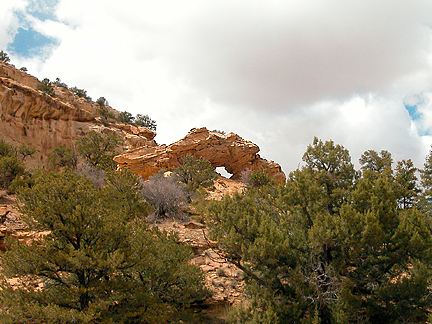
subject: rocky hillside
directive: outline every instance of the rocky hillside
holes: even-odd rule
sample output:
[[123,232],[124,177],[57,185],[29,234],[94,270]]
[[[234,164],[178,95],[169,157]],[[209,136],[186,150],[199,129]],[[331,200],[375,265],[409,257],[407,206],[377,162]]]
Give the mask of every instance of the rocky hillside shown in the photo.
[[[101,107],[98,103],[79,97],[64,87],[51,84],[50,94],[42,90],[44,85],[36,78],[4,62],[0,62],[0,138],[17,146],[22,144],[36,148],[36,154],[29,162],[30,167],[46,166],[47,159],[52,149],[63,144],[70,148],[90,130],[106,133],[114,133],[124,139],[123,153],[114,158],[120,167],[125,167],[146,178],[162,169],[171,170],[179,165],[183,157],[190,154],[207,160],[215,167],[223,167],[233,175],[231,180],[219,177],[209,194],[209,199],[221,199],[225,194],[243,190],[244,184],[237,181],[245,170],[263,170],[277,182],[285,182],[285,175],[277,163],[261,158],[258,153],[260,149],[257,145],[233,133],[227,135],[210,131],[205,128],[193,129],[182,139],[170,145],[158,145],[154,140],[156,133],[145,127],[138,127],[105,119],[99,114]],[[207,238],[207,231],[204,225],[189,219],[187,222],[167,221],[157,225],[165,230],[177,232],[181,242],[192,246],[195,256],[191,262],[200,267],[206,274],[206,285],[214,293],[207,307],[208,317],[214,319],[210,323],[219,323],[219,319],[223,318],[226,308],[244,298],[243,293],[244,282],[241,272],[225,260],[222,251],[218,250],[216,242],[210,242]],[[45,234],[31,231],[20,220],[20,213],[14,196],[10,196],[5,192],[0,192],[0,220],[0,250],[5,250],[4,239],[5,235],[10,235],[20,240],[33,240]],[[103,106],[115,116],[119,113],[108,106]]]
[[[225,167],[227,171],[233,175],[232,179],[239,179],[243,170],[264,170],[277,182],[282,182],[286,179],[279,164],[261,158],[258,153],[260,149],[257,145],[233,133],[226,135],[215,132],[211,132],[204,128],[194,129],[182,139],[168,146],[164,145],[157,145],[153,139],[157,134],[145,127],[137,127],[116,122],[108,122],[98,115],[98,111],[102,108],[98,103],[79,97],[64,87],[51,84],[52,96],[43,91],[43,85],[38,79],[4,62],[0,62],[0,138],[16,145],[24,144],[36,148],[35,159],[30,161],[31,166],[38,167],[45,165],[47,157],[53,148],[63,144],[72,149],[75,142],[91,130],[107,133],[115,133],[125,140],[124,153],[115,158],[120,167],[126,167],[146,178],[161,169],[169,170],[179,165],[181,159],[188,154],[205,158],[215,167]],[[108,106],[103,106],[114,115],[119,113]]]
[[117,123],[102,123],[101,117],[97,115],[97,111],[101,108],[97,103],[80,98],[64,87],[52,85],[54,96],[49,95],[40,90],[42,83],[34,77],[4,62],[0,62],[0,138],[15,145],[23,144],[34,147],[36,151],[35,158],[30,161],[31,166],[38,167],[45,165],[47,157],[53,148],[63,144],[72,149],[75,142],[86,134],[90,129],[106,133],[113,132],[125,139],[125,150],[145,145],[147,147],[156,145],[153,139],[157,134],[145,127],[138,127]]

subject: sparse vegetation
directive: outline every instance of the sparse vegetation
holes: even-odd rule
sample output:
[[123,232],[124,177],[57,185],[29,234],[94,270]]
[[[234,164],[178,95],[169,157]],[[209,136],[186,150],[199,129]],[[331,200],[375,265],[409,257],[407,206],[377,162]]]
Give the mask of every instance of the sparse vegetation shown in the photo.
[[62,87],[63,88],[68,89],[68,85],[66,83],[62,82],[60,78],[56,78],[56,80],[52,83],[54,84],[58,87]]
[[174,175],[166,177],[164,176],[163,171],[150,177],[148,182],[144,183],[142,191],[142,194],[145,200],[154,207],[154,215],[157,220],[164,217],[179,217],[178,210],[181,205],[187,203],[187,195],[184,184],[180,183]]
[[97,110],[97,113],[100,115],[105,126],[107,126],[109,120],[111,121],[115,121],[116,119],[116,118],[112,111],[110,111],[108,107],[103,106]]
[[99,97],[96,101],[96,103],[100,105],[102,107],[109,105],[107,100],[103,97]]
[[157,127],[156,121],[152,119],[147,115],[137,114],[135,118],[134,123],[137,126],[143,126],[148,128],[153,131],[156,131],[156,127]]
[[40,90],[44,93],[52,97],[54,97],[55,96],[54,89],[53,89],[51,81],[47,78],[44,78],[39,86],[39,90]]
[[132,114],[126,111],[122,111],[124,112],[120,112],[117,119],[119,122],[127,124],[133,124],[135,119]]
[[11,62],[10,61],[9,55],[5,52],[2,50],[0,50],[0,61],[7,63]]
[[82,98],[87,99],[85,100],[90,101],[92,100],[90,96],[87,95],[87,91],[83,89],[78,88],[75,86],[68,89],[70,90],[70,91],[79,97]]
[[119,114],[117,120],[120,122],[127,124],[131,124],[137,126],[143,126],[148,128],[151,130],[156,131],[156,121],[152,120],[148,115],[137,114],[135,118],[130,112],[124,111]]

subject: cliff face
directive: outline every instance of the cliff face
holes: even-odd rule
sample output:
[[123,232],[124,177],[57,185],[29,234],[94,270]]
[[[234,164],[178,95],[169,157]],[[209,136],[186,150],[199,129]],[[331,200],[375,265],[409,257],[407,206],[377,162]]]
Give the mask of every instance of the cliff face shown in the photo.
[[170,170],[178,166],[186,155],[190,154],[198,158],[201,157],[210,162],[213,167],[225,167],[226,171],[232,174],[232,179],[241,179],[241,173],[247,169],[252,171],[257,170],[263,170],[272,178],[277,182],[281,183],[285,181],[285,175],[281,169],[280,165],[272,161],[268,161],[260,157],[258,153],[260,149],[257,145],[249,141],[243,139],[236,134],[232,133],[225,135],[215,132],[210,131],[205,128],[191,130],[184,138],[168,146],[144,147],[129,151],[115,157],[114,159],[119,165],[119,167],[126,167],[146,178],[162,169],[166,170]]
[[115,133],[125,139],[125,149],[131,149],[142,146],[155,146],[153,139],[156,134],[146,128],[114,123],[106,125],[102,124],[101,119],[94,114],[101,107],[93,102],[89,102],[75,95],[65,88],[54,87],[55,97],[50,96],[38,90],[40,83],[36,78],[16,69],[11,65],[0,62],[0,138],[10,143],[17,145],[23,144],[34,147],[36,151],[35,157],[29,161],[30,166],[37,167],[44,165],[49,154],[53,148],[63,144],[72,148],[75,142],[85,135],[88,131],[92,129],[106,133],[110,132]]

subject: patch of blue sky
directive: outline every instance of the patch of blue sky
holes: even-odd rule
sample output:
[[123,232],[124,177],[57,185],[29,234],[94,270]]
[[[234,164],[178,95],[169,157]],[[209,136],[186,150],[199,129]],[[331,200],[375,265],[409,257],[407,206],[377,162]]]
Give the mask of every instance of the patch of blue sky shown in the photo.
[[406,96],[404,99],[404,105],[408,112],[412,120],[415,121],[421,120],[423,116],[421,112],[418,110],[419,106],[426,104],[422,95],[412,95],[410,96]]
[[55,14],[55,8],[59,1],[60,0],[32,0],[29,4],[26,9],[26,13],[42,21],[49,20],[57,21],[57,18]]
[[38,56],[43,57],[47,55],[47,48],[51,48],[58,45],[58,41],[54,38],[48,37],[40,33],[34,29],[30,26],[26,28],[18,28],[17,32],[15,35],[14,41],[8,46],[8,51],[20,57],[29,58]]

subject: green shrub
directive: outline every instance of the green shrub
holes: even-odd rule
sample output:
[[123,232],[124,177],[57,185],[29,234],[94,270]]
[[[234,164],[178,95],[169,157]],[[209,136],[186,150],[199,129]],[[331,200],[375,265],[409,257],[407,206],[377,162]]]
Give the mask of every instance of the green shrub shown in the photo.
[[73,150],[69,148],[64,144],[62,144],[52,150],[50,155],[48,158],[48,162],[53,166],[56,168],[61,168],[65,167],[71,169],[76,169],[78,160],[77,156]]
[[122,113],[121,111],[117,118],[118,121],[122,123],[129,124],[134,124],[134,119],[135,119],[132,114],[126,111],[123,111]]
[[68,89],[68,85],[60,80],[60,78],[56,78],[56,80],[52,83],[54,84],[58,87],[62,87],[63,88]]
[[44,78],[41,82],[41,83],[38,88],[40,90],[44,93],[52,97],[56,96],[55,95],[54,90],[52,86],[52,84],[48,78]]
[[18,176],[22,175],[25,170],[23,162],[14,156],[4,156],[0,158],[0,186],[3,188],[8,188],[12,181]]
[[106,169],[115,169],[117,165],[113,158],[117,154],[121,144],[122,144],[122,140],[117,136],[113,134],[102,134],[92,130],[86,134],[86,136],[81,139],[77,142],[77,150],[80,155],[84,158],[89,165],[95,168]]
[[2,61],[6,63],[9,63],[10,61],[10,59],[7,53],[2,50],[0,52],[0,61]]
[[143,126],[148,128],[151,130],[156,131],[156,127],[157,127],[156,121],[151,119],[148,115],[145,115],[137,114],[135,118],[134,123],[137,126]]
[[97,109],[97,112],[99,115],[107,120],[116,120],[116,118],[113,112],[109,111],[108,108],[104,107]]
[[180,165],[172,171],[178,176],[179,180],[185,184],[186,188],[189,192],[194,193],[200,186],[205,188],[213,185],[214,181],[217,177],[214,167],[206,160],[201,157],[198,159],[191,155],[188,155],[182,159]]
[[274,182],[268,175],[265,171],[255,170],[254,172],[248,169],[242,172],[241,180],[247,185],[254,188],[261,187],[274,184]]
[[70,91],[79,97],[82,98],[86,99],[87,101],[91,101],[91,97],[87,95],[87,91],[83,89],[80,89],[75,86],[69,89]]
[[[188,264],[192,255],[189,247],[178,244],[178,237],[151,227],[143,220],[143,202],[140,197],[138,178],[118,172],[113,178],[108,178],[103,188],[95,188],[90,179],[69,171],[60,173],[44,173],[37,177],[36,182],[32,187],[21,191],[19,197],[24,220],[32,231],[47,231],[51,233],[29,244],[16,240],[8,240],[12,248],[1,255],[0,300],[2,307],[0,322],[5,324],[50,323],[191,323],[194,315],[190,309],[193,303],[202,301],[208,295],[203,286],[203,273],[198,267]],[[12,285],[8,279],[12,278],[25,284]],[[32,289],[39,284],[38,289]]]
[[96,101],[96,103],[100,105],[102,107],[109,105],[107,100],[103,97],[99,97]]

